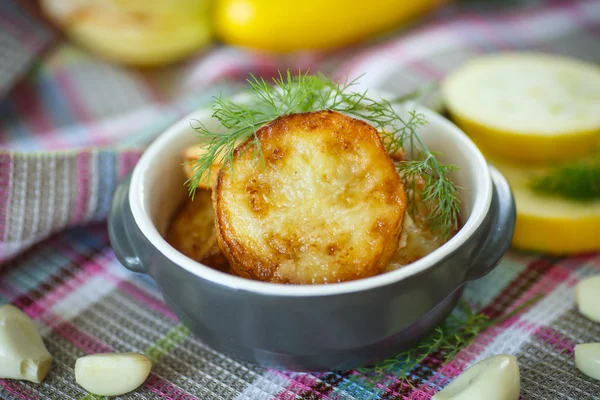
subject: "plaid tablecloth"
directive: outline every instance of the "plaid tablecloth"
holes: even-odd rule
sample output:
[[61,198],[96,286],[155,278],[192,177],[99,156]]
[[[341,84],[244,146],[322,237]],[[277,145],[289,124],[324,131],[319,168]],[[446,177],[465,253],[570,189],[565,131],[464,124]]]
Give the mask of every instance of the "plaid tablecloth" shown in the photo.
[[[572,287],[584,276],[600,273],[600,254],[563,258],[511,252],[494,272],[466,287],[465,298],[492,318],[504,314],[540,292],[544,298],[524,312],[484,331],[469,347],[462,349],[448,365],[431,356],[411,372],[407,383],[390,376],[379,382],[364,381],[358,371],[303,373],[267,370],[234,361],[206,347],[183,327],[164,304],[151,279],[129,272],[119,265],[109,245],[104,219],[117,181],[133,167],[143,145],[184,114],[207,104],[214,93],[235,91],[235,81],[251,72],[267,76],[279,68],[311,67],[336,77],[365,75],[362,82],[366,85],[401,93],[432,79],[439,78],[468,58],[486,52],[514,49],[533,49],[569,55],[600,63],[600,0],[574,1],[530,1],[507,11],[477,4],[454,6],[438,12],[410,30],[367,45],[330,54],[303,54],[282,58],[225,47],[214,48],[184,64],[158,72],[128,70],[99,60],[68,44],[62,44],[0,102],[0,182],[0,294],[0,303],[12,302],[33,318],[55,360],[49,377],[42,385],[10,380],[0,380],[0,397],[7,399],[93,399],[74,382],[73,368],[76,358],[89,353],[109,351],[134,351],[146,353],[154,362],[153,373],[141,389],[122,398],[149,399],[427,399],[471,364],[496,353],[516,354],[521,369],[522,399],[592,399],[600,394],[600,383],[584,376],[573,365],[573,348],[576,343],[600,341],[600,327],[576,313]],[[52,149],[71,149],[67,151],[24,153]]]

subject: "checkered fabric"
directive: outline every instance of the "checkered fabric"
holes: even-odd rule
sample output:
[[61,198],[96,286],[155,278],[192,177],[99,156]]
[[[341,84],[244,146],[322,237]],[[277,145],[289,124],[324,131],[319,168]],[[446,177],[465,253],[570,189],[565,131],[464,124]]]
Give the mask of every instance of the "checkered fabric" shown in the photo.
[[400,94],[446,73],[469,58],[482,53],[515,49],[531,49],[568,55],[600,63],[600,1],[522,1],[506,12],[502,2],[469,2],[445,8],[410,28],[366,45],[329,54],[298,54],[282,58],[225,47],[214,48],[183,64],[159,71],[135,71],[101,61],[64,42],[0,102],[0,201],[0,303],[14,303],[33,319],[55,359],[51,372],[43,384],[0,379],[0,397],[7,399],[94,399],[74,382],[73,369],[76,358],[94,352],[129,351],[143,352],[154,361],[153,373],[141,388],[122,399],[427,399],[472,363],[501,352],[517,355],[521,371],[521,399],[592,399],[600,395],[600,383],[583,375],[574,367],[573,350],[576,343],[600,342],[600,325],[583,318],[575,309],[573,287],[583,277],[600,273],[600,254],[561,258],[512,251],[491,274],[466,286],[465,298],[492,318],[505,314],[537,294],[543,294],[543,299],[522,313],[488,329],[446,365],[434,355],[413,370],[406,383],[391,375],[379,382],[370,382],[357,371],[306,373],[267,370],[232,360],[206,347],[181,325],[162,301],[156,287],[148,277],[131,273],[118,264],[110,247],[104,221],[115,185],[136,163],[142,146],[186,113],[208,104],[213,94],[234,92],[249,72],[268,77],[278,69],[310,67],[336,77],[363,75],[362,84]]
[[36,60],[39,54],[52,44],[57,35],[39,16],[31,0],[4,0],[0,6],[0,96],[4,95],[18,80],[24,74],[28,71],[30,67]]

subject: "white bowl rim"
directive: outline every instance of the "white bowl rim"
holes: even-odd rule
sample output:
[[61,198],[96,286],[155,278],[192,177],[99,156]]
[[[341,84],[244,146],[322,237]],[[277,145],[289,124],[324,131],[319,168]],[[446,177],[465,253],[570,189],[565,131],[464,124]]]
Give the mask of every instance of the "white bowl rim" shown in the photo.
[[[492,183],[486,160],[473,142],[456,125],[432,110],[419,106],[418,111],[424,113],[429,123],[450,132],[471,155],[478,165],[476,176],[475,199],[469,218],[457,233],[441,247],[419,260],[399,269],[367,278],[342,283],[309,285],[277,284],[251,280],[221,272],[195,261],[176,250],[159,233],[144,208],[143,195],[144,175],[165,143],[169,142],[170,138],[184,129],[189,129],[189,120],[203,120],[211,117],[212,111],[208,108],[197,110],[184,117],[169,128],[152,142],[141,157],[132,174],[129,191],[129,201],[133,217],[141,232],[154,247],[170,260],[190,273],[214,283],[234,289],[274,296],[293,297],[307,297],[336,295],[363,291],[391,284],[408,277],[422,272],[442,260],[461,246],[473,235],[483,222],[490,208],[492,195]],[[377,92],[383,97],[383,93]]]

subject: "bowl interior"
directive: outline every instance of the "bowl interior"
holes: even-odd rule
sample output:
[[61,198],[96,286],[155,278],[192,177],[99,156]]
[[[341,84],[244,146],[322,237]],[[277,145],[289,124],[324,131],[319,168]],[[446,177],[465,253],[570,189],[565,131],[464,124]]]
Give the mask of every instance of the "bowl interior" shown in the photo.
[[[164,241],[164,236],[175,213],[188,193],[185,184],[185,176],[182,170],[182,153],[185,148],[198,142],[198,137],[192,126],[195,120],[201,121],[209,129],[218,128],[216,122],[212,119],[210,110],[200,110],[184,118],[173,126],[151,144],[136,167],[131,181],[130,200],[134,217],[141,229],[151,242],[170,258],[199,274],[222,274],[191,260],[176,251]],[[482,155],[468,137],[454,125],[438,114],[425,108],[418,108],[428,119],[428,124],[419,129],[419,134],[430,150],[441,153],[439,158],[442,162],[456,165],[459,169],[452,173],[452,179],[460,187],[461,203],[460,217],[463,227],[448,243],[429,255],[407,267],[381,275],[414,273],[419,269],[431,264],[459,246],[478,228],[488,210],[491,198],[491,182],[487,165]],[[334,287],[363,281],[364,280],[333,285],[312,285]],[[410,110],[406,107],[396,109],[404,115]],[[260,282],[253,282],[243,279],[251,285],[255,284],[277,286]],[[228,279],[242,280],[242,278],[227,276]]]

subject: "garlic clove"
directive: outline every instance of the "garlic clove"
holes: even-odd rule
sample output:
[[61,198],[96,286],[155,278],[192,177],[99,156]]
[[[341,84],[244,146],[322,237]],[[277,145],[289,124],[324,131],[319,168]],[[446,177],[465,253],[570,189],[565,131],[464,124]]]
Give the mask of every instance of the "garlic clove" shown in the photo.
[[88,391],[94,394],[102,396],[118,396],[133,391],[143,384],[150,372],[152,365],[151,361],[144,355],[137,353],[101,353],[82,357],[77,360],[75,366],[75,374],[76,382]]
[[486,359],[470,367],[456,378],[441,391],[433,396],[431,400],[518,400],[520,392],[520,379],[519,368],[515,357],[508,355],[497,355]]
[[600,275],[584,278],[577,284],[575,289],[576,297],[576,301],[580,313],[589,319],[596,322],[600,322]]
[[580,344],[575,346],[575,364],[580,371],[593,379],[600,380],[600,343],[590,343],[586,344]]
[[53,358],[46,348],[32,320],[24,313],[13,305],[5,305],[0,308],[0,378],[19,379],[39,383],[43,381],[48,374]]

